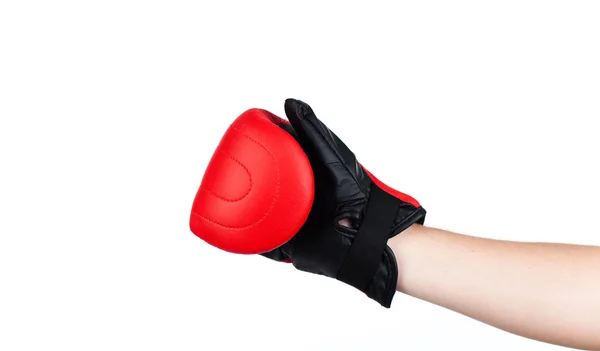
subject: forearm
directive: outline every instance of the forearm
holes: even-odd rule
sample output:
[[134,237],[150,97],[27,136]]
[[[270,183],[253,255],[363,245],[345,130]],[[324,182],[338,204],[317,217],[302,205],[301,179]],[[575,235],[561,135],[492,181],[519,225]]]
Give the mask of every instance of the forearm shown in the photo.
[[538,340],[573,347],[600,350],[600,248],[570,245],[508,242],[472,237],[415,225],[389,241],[398,263],[399,276],[396,290],[444,307],[513,333]]

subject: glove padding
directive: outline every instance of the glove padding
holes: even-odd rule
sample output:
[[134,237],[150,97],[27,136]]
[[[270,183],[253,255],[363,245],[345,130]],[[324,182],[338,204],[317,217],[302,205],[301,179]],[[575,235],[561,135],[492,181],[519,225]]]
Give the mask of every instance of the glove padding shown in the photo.
[[304,224],[310,211],[313,200],[313,175],[308,158],[295,139],[277,125],[287,122],[266,111],[258,109],[250,109],[242,114],[232,123],[223,136],[208,165],[193,203],[190,218],[190,230],[211,245],[230,252],[244,254],[255,254],[270,251],[290,240]]
[[[416,200],[385,185],[359,164],[354,155],[342,141],[317,118],[310,106],[300,100],[288,99],[285,103],[285,112],[292,125],[279,122],[279,126],[296,138],[309,159],[314,175],[314,201],[307,220],[296,235],[291,240],[279,247],[262,255],[278,261],[291,261],[297,269],[338,279],[364,292],[369,297],[389,308],[395,292],[398,274],[396,261],[393,252],[387,245],[388,240],[415,223],[423,224],[426,212]],[[352,224],[351,228],[339,224],[342,219],[349,219]]]

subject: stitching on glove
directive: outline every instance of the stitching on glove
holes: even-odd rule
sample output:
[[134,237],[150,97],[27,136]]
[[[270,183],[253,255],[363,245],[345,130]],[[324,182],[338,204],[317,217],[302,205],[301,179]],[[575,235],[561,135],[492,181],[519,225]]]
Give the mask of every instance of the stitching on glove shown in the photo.
[[241,196],[241,197],[233,199],[228,199],[215,193],[210,190],[205,188],[206,187],[201,187],[202,190],[219,199],[223,201],[230,202],[236,202],[241,200],[247,196],[250,192],[252,190],[253,184],[252,177],[249,171],[246,166],[244,166],[241,162],[225,152],[219,149],[216,151],[222,153],[226,156],[238,164],[245,170],[248,175],[250,181],[250,185],[249,188],[246,193]]
[[234,130],[255,143],[265,150],[272,157],[276,164],[277,179],[276,190],[268,210],[263,217],[252,223],[246,226],[240,227],[234,227],[223,224],[213,220],[195,212],[192,212],[192,214],[202,219],[219,226],[232,230],[242,230],[250,228],[255,226],[261,222],[265,219],[270,215],[273,209],[280,191],[280,170],[279,163],[276,157],[261,143],[244,132],[236,128],[230,128]]

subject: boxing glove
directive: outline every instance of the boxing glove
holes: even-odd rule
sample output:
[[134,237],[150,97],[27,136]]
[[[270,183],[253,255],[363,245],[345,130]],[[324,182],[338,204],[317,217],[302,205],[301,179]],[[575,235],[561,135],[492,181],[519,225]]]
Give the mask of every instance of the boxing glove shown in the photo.
[[[285,104],[285,111],[291,124],[264,110],[250,110],[238,118],[226,133],[208,167],[193,205],[190,225],[193,232],[208,242],[227,251],[242,253],[259,253],[274,260],[290,262],[298,269],[335,278],[357,288],[385,307],[390,307],[397,280],[397,267],[393,252],[387,245],[387,240],[415,223],[424,223],[425,211],[416,200],[385,185],[360,165],[353,154],[335,134],[319,121],[309,106],[301,101],[289,99]],[[248,187],[240,185],[239,180],[247,177],[262,185],[253,187],[242,197]],[[224,153],[235,158],[235,162],[224,161]],[[339,223],[345,219],[351,223],[350,228]],[[257,220],[261,222],[255,226],[246,224]],[[217,193],[230,195],[216,197]]]

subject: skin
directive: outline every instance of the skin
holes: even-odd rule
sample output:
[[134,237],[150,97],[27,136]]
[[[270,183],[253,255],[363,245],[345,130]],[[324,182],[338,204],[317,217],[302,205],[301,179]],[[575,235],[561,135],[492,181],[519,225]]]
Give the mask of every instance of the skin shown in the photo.
[[388,244],[394,252],[398,263],[399,278],[397,284],[398,291],[452,310],[509,332],[529,338],[558,345],[589,350],[600,350],[600,247],[542,243],[525,243],[493,240],[463,235],[413,224],[409,229],[389,240]]

